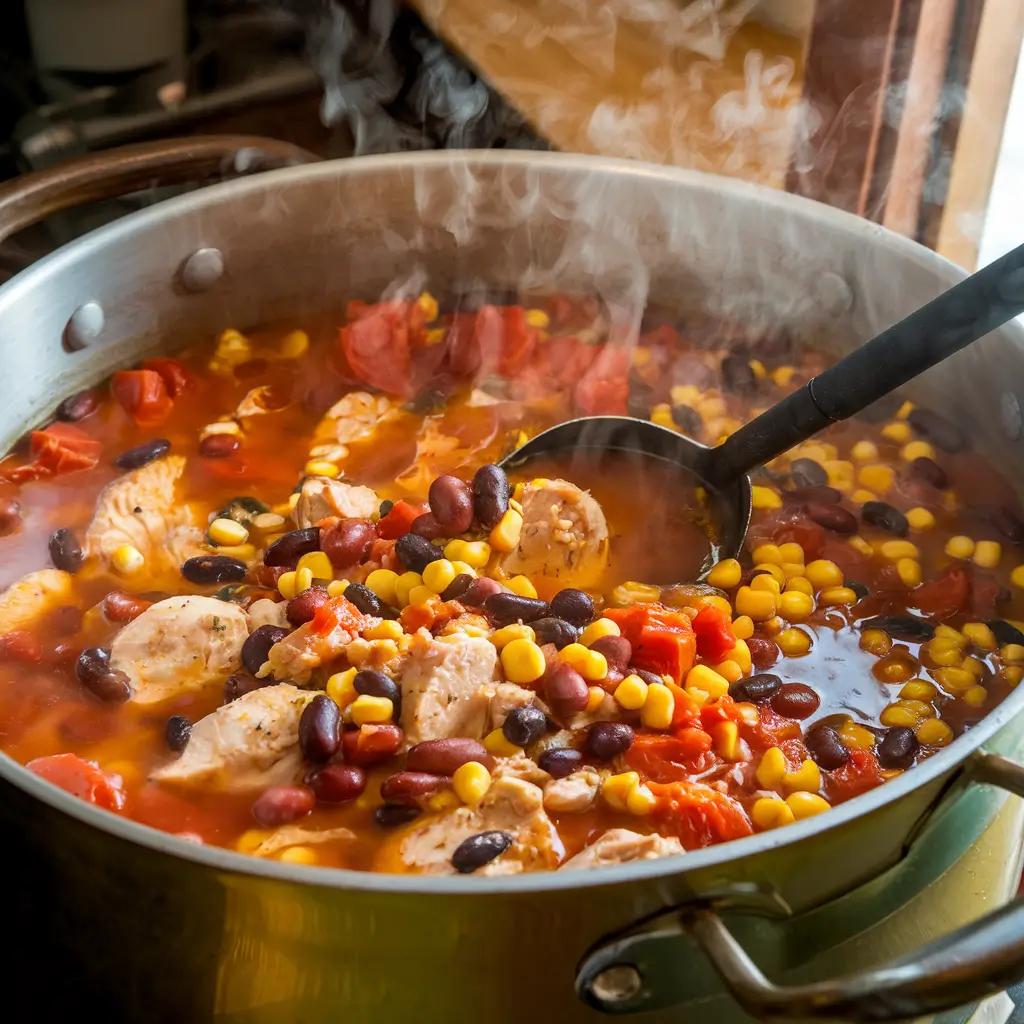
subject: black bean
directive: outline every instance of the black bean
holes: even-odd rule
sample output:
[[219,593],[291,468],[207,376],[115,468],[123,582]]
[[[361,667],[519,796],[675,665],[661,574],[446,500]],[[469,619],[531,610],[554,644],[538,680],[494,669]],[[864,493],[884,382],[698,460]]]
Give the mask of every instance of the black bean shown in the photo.
[[389,699],[393,706],[393,719],[396,723],[401,715],[402,692],[400,687],[393,679],[378,671],[370,669],[364,669],[357,672],[353,680],[353,686],[356,693],[371,696]]
[[246,564],[238,559],[222,555],[194,556],[181,565],[181,575],[190,582],[197,584],[220,584],[240,581],[244,579],[248,571]]
[[470,484],[450,474],[446,474],[437,478],[431,483],[428,494],[428,502],[432,513],[443,532],[441,536],[456,536],[469,530],[472,524],[474,515],[474,500]]
[[411,533],[406,533],[397,539],[394,551],[407,570],[418,573],[422,573],[426,566],[439,559],[444,558],[444,552],[424,537]]
[[571,643],[577,642],[581,631],[576,627],[562,619],[549,616],[535,620],[531,624],[538,644],[542,645],[550,643],[560,650]]
[[875,629],[882,630],[896,640],[915,643],[923,643],[935,636],[935,627],[931,622],[911,616],[876,616],[860,622],[860,630]]
[[473,581],[474,577],[467,573],[461,573],[456,576],[444,591],[441,596],[443,601],[451,601],[459,599],[466,592]]
[[843,535],[851,535],[858,532],[858,523],[856,517],[852,512],[837,505],[812,501],[805,504],[804,509],[807,516],[813,521],[824,528]]
[[48,542],[50,557],[55,567],[70,573],[75,573],[81,566],[83,559],[83,552],[73,532],[67,528],[59,528],[52,533]]
[[258,627],[250,634],[242,645],[241,654],[242,661],[246,669],[254,676],[268,659],[270,648],[285,638],[289,633],[288,628],[267,624]]
[[1005,507],[1001,507],[990,514],[990,520],[995,529],[1007,540],[1017,546],[1024,545],[1024,520],[1012,510]]
[[911,477],[923,481],[940,490],[946,489],[949,483],[947,474],[935,461],[927,457],[917,457],[909,465],[908,470]]
[[592,598],[584,592],[573,588],[566,588],[559,591],[550,602],[550,610],[552,615],[576,626],[585,626],[593,620],[595,610]]
[[825,724],[819,724],[810,730],[805,737],[805,743],[813,759],[819,766],[827,771],[833,771],[843,766],[850,758],[849,750],[844,746],[835,729]]
[[703,430],[703,420],[699,412],[688,405],[672,405],[671,412],[673,421],[680,430],[688,436],[697,438]]
[[748,358],[741,354],[730,354],[723,358],[721,364],[721,373],[723,390],[731,393],[744,395],[752,393],[756,389],[757,380]]
[[630,672],[636,675],[649,685],[658,684],[664,684],[664,678],[656,673],[644,669],[634,668]]
[[415,819],[421,812],[418,806],[403,804],[385,804],[374,811],[374,819],[377,825],[386,828],[396,827],[407,823]]
[[905,536],[909,530],[909,523],[905,515],[899,510],[886,502],[878,501],[869,501],[864,503],[861,510],[862,519],[867,523],[893,535],[901,537]]
[[628,724],[619,722],[598,722],[591,726],[586,736],[586,746],[589,753],[596,758],[606,761],[626,752],[631,747],[634,737],[634,731]]
[[325,694],[317,694],[305,707],[299,720],[299,745],[305,759],[310,762],[321,763],[328,761],[338,750],[340,746],[341,714],[338,706],[333,699]]
[[67,422],[77,422],[91,415],[99,408],[100,398],[96,390],[85,390],[69,397],[59,404],[55,413],[55,418]]
[[542,770],[547,772],[554,778],[563,778],[578,770],[583,764],[585,759],[582,752],[573,748],[563,747],[549,749],[540,754],[537,760],[537,764]]
[[839,504],[842,500],[842,494],[838,489],[828,486],[820,486],[816,487],[810,487],[787,491],[782,491],[782,498],[785,504],[795,504],[816,503],[826,505]]
[[169,718],[165,727],[165,740],[169,749],[175,752],[180,752],[184,750],[190,738],[191,724],[187,717],[180,715],[176,715]]
[[876,747],[876,754],[880,765],[884,768],[891,769],[895,768],[900,769],[908,767],[913,760],[919,748],[919,744],[911,727],[890,727]]
[[813,688],[801,683],[784,683],[771,699],[771,707],[776,713],[785,717],[800,720],[808,717],[816,711],[820,705],[820,697]]
[[858,601],[863,599],[869,595],[870,591],[866,585],[856,580],[845,580],[843,585],[854,592]]
[[791,465],[790,470],[793,482],[797,488],[809,488],[826,486],[829,482],[828,474],[824,467],[814,459],[804,457],[794,460]]
[[507,716],[502,725],[502,732],[506,740],[518,747],[528,747],[542,736],[547,728],[547,716],[536,706],[515,707]]
[[246,672],[238,672],[230,675],[225,684],[224,693],[224,702],[229,702],[265,686],[276,685],[278,681],[271,677],[259,679]]
[[131,696],[131,689],[128,677],[123,671],[110,667],[110,651],[105,648],[94,647],[83,650],[77,661],[75,672],[77,680],[103,702],[126,702]]
[[512,845],[513,837],[509,832],[490,830],[469,837],[460,843],[452,854],[451,863],[459,874],[471,873],[498,857]]
[[496,581],[486,577],[474,578],[459,599],[464,605],[475,607],[483,607],[488,599],[502,591],[501,585]]
[[386,499],[381,502],[378,511],[378,518],[382,519],[390,513],[394,506],[394,501],[390,499]]
[[368,615],[381,616],[382,603],[376,594],[362,583],[351,583],[345,588],[344,597],[361,612]]
[[485,610],[492,615],[499,625],[504,625],[519,621],[527,623],[549,615],[550,609],[545,601],[535,598],[529,598],[510,592],[502,592],[491,595],[484,603]]
[[286,566],[292,568],[296,566],[298,561],[303,555],[317,551],[320,547],[320,527],[310,527],[287,533],[277,539],[265,551],[263,561],[266,566]]
[[472,487],[475,513],[477,519],[481,526],[490,529],[497,525],[509,507],[510,485],[506,472],[498,466],[489,464],[480,467],[474,476]]
[[954,424],[935,413],[928,410],[916,408],[909,413],[908,422],[915,431],[925,437],[940,449],[950,453],[955,453],[963,450],[966,445],[966,440],[962,432]]
[[128,470],[134,470],[162,457],[170,450],[171,442],[167,439],[154,439],[127,450],[119,455],[114,461],[114,465],[121,469]]
[[729,694],[736,702],[747,702],[760,703],[771,699],[780,689],[782,685],[781,679],[776,675],[768,673],[757,673],[730,685]]
[[988,620],[987,624],[992,631],[997,643],[1001,646],[1009,644],[1015,644],[1024,645],[1024,634],[1018,628],[1003,620],[995,619]]

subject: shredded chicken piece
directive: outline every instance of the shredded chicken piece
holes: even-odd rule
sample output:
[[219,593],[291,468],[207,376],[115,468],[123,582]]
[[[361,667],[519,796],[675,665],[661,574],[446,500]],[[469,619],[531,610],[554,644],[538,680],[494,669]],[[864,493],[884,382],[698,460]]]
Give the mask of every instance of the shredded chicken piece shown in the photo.
[[380,423],[397,410],[397,403],[383,396],[375,396],[366,392],[356,391],[344,396],[324,415],[316,429],[310,454],[312,458],[339,462],[348,456],[348,445],[371,437]]
[[324,477],[309,477],[303,483],[295,511],[295,518],[299,528],[310,527],[330,517],[351,518],[368,518],[378,510],[381,501],[371,488]]
[[28,628],[38,619],[62,606],[73,602],[73,577],[63,570],[46,569],[28,574],[0,593],[0,634]]
[[590,809],[595,802],[601,785],[601,775],[592,769],[583,769],[562,778],[549,781],[544,788],[544,805],[546,810],[553,813],[581,813]]
[[665,837],[655,833],[644,835],[622,828],[605,831],[597,840],[561,865],[562,870],[601,867],[641,860],[648,860],[685,853],[684,847],[676,837]]
[[288,848],[301,845],[305,846],[321,844],[340,839],[350,840],[355,838],[355,833],[344,827],[321,830],[310,829],[295,825],[285,825],[277,829],[268,837],[261,842],[254,852],[254,856],[269,856]]
[[[278,680],[301,684],[308,682],[314,670],[340,656],[355,638],[348,630],[338,624],[324,635],[314,631],[312,622],[308,622],[298,628],[270,649],[268,660],[257,673],[261,678],[271,675]],[[367,627],[377,624],[382,620],[366,616]]]

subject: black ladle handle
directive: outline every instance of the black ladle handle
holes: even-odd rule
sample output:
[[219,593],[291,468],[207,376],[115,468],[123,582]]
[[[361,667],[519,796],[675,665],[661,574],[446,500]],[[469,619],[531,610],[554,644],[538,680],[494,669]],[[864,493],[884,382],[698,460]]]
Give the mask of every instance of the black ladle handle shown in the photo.
[[1024,312],[1024,245],[1021,245],[933,300],[866,343],[731,435],[723,444],[708,451],[700,476],[720,488],[760,467],[833,423],[850,417],[1008,321]]

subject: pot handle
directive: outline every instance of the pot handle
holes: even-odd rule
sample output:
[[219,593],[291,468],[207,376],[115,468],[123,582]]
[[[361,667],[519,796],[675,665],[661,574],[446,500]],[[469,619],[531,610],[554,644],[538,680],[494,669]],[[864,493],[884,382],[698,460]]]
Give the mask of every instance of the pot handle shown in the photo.
[[78,157],[37,172],[29,173],[0,186],[0,244],[17,232],[55,213],[90,202],[114,198],[157,185],[163,186],[198,182],[213,175],[240,174],[317,161],[316,155],[287,142],[254,136],[219,136],[213,135],[169,139],[131,145]]
[[[685,932],[698,942],[733,997],[751,1016],[766,1021],[821,1019],[866,1022],[900,1021],[940,1013],[987,997],[1024,980],[1024,900],[1023,896],[890,964],[862,973],[804,985],[780,986],[767,979],[729,931],[720,916],[708,904],[684,906],[603,940],[584,957],[577,973],[576,992],[591,1007],[610,1014],[640,1013],[680,1002],[687,996],[673,979],[680,935]],[[967,767],[969,780],[993,785],[1024,797],[1024,766],[994,753],[976,754]]]

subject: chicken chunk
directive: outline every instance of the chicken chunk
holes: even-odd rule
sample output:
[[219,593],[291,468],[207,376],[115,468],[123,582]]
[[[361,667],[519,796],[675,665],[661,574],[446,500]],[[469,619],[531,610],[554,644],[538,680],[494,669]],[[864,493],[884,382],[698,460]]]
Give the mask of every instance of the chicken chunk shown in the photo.
[[546,810],[552,813],[581,813],[590,809],[596,800],[601,784],[601,776],[593,769],[583,769],[562,778],[552,780],[544,786],[544,805]]
[[165,784],[230,793],[246,793],[273,785],[295,783],[302,774],[303,764],[298,744],[299,722],[303,710],[316,694],[285,684],[253,690],[201,719],[193,726],[187,746],[179,758],[154,772],[151,779]]
[[542,787],[551,780],[550,774],[544,770],[532,759],[524,754],[518,754],[511,757],[505,757],[497,758],[492,774],[494,779],[507,778],[515,778]]
[[100,557],[109,564],[113,551],[125,544],[131,544],[145,556],[147,569],[152,574],[178,570],[182,562],[204,552],[203,533],[199,515],[188,504],[180,501],[176,494],[176,486],[186,467],[185,457],[171,455],[154,461],[115,480],[101,492],[93,519],[84,537],[83,552],[88,557]]
[[28,628],[42,616],[72,601],[73,591],[73,577],[65,571],[56,569],[44,569],[27,575],[12,584],[0,594],[0,634]]
[[426,874],[452,874],[451,856],[460,843],[471,836],[484,831],[497,830],[513,835],[513,843],[503,854],[477,871],[480,875],[504,875],[554,868],[564,852],[556,830],[544,811],[541,789],[531,783],[515,778],[503,778],[495,781],[486,795],[475,807],[460,807],[410,830],[401,837],[398,852],[403,870]]
[[367,518],[379,510],[380,500],[375,492],[369,488],[323,477],[308,477],[303,484],[294,515],[299,528],[308,528],[329,517],[354,518]]
[[241,665],[241,649],[248,635],[246,614],[236,605],[205,596],[176,596],[151,605],[117,634],[111,645],[110,666],[127,674],[132,690],[132,700],[141,704],[155,703],[185,693],[200,690],[212,684],[220,684]]
[[523,496],[523,525],[517,547],[504,558],[503,567],[506,573],[557,578],[566,585],[585,586],[594,583],[606,566],[608,555],[608,529],[602,509],[591,495],[568,481],[556,479],[531,482],[526,485]]
[[264,625],[271,625],[286,628],[291,628],[286,614],[287,602],[283,601],[276,602],[270,599],[264,598],[252,603],[246,611],[250,632]]
[[601,867],[641,860],[651,860],[686,852],[676,837],[666,837],[656,834],[638,834],[622,827],[605,831],[597,840],[564,863],[561,869],[572,869]]
[[[315,630],[312,622],[307,622],[271,647],[267,661],[257,674],[262,678],[271,675],[277,680],[303,684],[309,681],[313,672],[324,664],[339,657],[357,635],[338,623],[328,633],[320,633]],[[380,619],[365,615],[365,628],[380,623]]]
[[269,836],[261,842],[254,852],[256,856],[270,856],[288,848],[300,845],[307,846],[325,843],[338,839],[355,839],[355,834],[350,829],[343,827],[321,830],[310,829],[295,825],[286,825],[278,828]]
[[349,443],[364,440],[372,436],[380,422],[398,408],[398,404],[383,396],[374,396],[365,391],[350,392],[331,407],[317,426],[310,455],[314,459],[326,459],[337,462],[347,457]]
[[524,688],[515,683],[501,682],[494,685],[489,707],[490,729],[501,728],[505,720],[514,709],[539,703],[534,692]]
[[409,659],[401,676],[402,696],[401,724],[409,744],[454,736],[480,739],[485,734],[497,663],[496,648],[486,639],[461,635],[433,638],[418,633],[409,648]]

